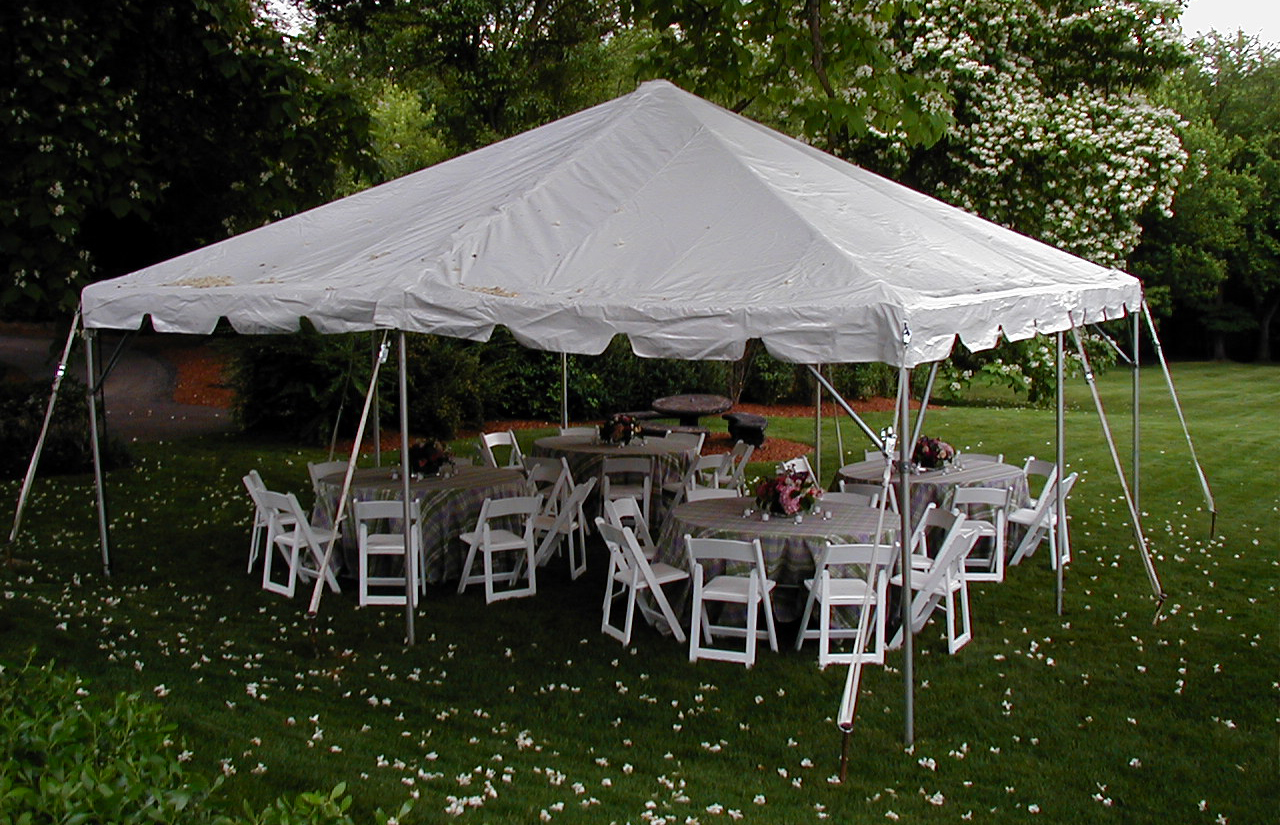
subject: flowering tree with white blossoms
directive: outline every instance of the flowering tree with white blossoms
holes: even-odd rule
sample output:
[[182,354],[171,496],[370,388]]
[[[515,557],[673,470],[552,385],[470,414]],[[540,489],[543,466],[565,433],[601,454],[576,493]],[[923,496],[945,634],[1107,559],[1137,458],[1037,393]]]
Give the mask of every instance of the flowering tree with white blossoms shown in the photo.
[[[1181,4],[1167,0],[972,0],[963,4],[928,0],[894,37],[901,70],[944,85],[950,98],[936,95],[934,104],[947,108],[954,124],[935,146],[920,149],[895,132],[881,133],[850,151],[859,161],[891,177],[993,221],[1103,265],[1122,267],[1141,236],[1140,216],[1149,208],[1168,212],[1186,157],[1180,139],[1181,119],[1175,111],[1153,104],[1147,94],[1171,71],[1187,63],[1186,51],[1174,26]],[[1051,397],[1052,368],[1044,369],[1044,341],[1031,341],[978,355],[957,353],[949,383],[957,387],[978,372],[992,373],[1016,388],[1026,389],[1033,401]]]

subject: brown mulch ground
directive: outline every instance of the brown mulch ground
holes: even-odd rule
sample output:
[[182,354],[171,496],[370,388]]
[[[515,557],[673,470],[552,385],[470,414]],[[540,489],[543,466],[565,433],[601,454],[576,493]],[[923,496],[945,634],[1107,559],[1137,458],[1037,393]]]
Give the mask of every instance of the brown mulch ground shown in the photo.
[[[205,347],[173,349],[165,355],[175,366],[177,373],[174,401],[187,404],[228,408],[232,405],[233,392],[225,383],[226,357]],[[754,451],[752,461],[781,461],[813,452],[813,446],[783,439],[766,437],[764,445]],[[767,417],[813,417],[813,405],[765,405],[742,403],[734,407],[735,411],[763,415]],[[487,421],[483,431],[544,428],[558,426],[558,422],[527,420]],[[728,452],[733,447],[727,432],[712,432],[707,438],[703,452],[709,454]],[[857,412],[893,410],[893,399],[876,398],[850,403]],[[382,431],[382,449],[390,451],[399,449],[400,437],[398,432]],[[831,417],[841,414],[836,404],[827,402],[823,407],[823,417]],[[461,433],[466,437],[477,433]]]

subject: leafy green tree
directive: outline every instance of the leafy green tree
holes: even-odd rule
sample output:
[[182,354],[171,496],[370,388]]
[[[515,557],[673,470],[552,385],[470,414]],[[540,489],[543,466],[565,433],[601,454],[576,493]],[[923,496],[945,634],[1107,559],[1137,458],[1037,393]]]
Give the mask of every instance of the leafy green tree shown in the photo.
[[1280,95],[1280,52],[1241,34],[1229,39],[1213,34],[1192,44],[1197,61],[1169,83],[1167,97],[1188,120],[1182,136],[1191,156],[1170,214],[1147,214],[1144,240],[1133,256],[1133,270],[1154,286],[1157,298],[1168,294],[1168,307],[1181,327],[1202,329],[1209,334],[1212,356],[1225,359],[1229,337],[1256,332],[1256,358],[1271,361],[1272,324],[1280,301]]
[[610,57],[616,20],[606,0],[412,0],[391,3],[380,0],[312,0],[317,20],[313,37],[328,62],[330,72],[416,91],[451,153],[468,151],[590,106],[625,90],[610,84],[618,78]]
[[119,274],[330,199],[339,165],[366,166],[367,120],[358,100],[309,70],[303,56],[255,18],[251,0],[185,0],[162,4],[133,0],[16,0],[0,5],[0,127],[6,137],[0,171],[0,242],[6,267],[0,290],[0,312],[17,317],[65,312],[77,302],[80,288],[95,278]]
[[623,18],[657,33],[657,41],[642,64],[643,74],[664,77],[696,93],[805,138],[836,154],[844,154],[851,142],[874,131],[898,133],[910,144],[932,144],[951,123],[945,84],[905,67],[893,52],[891,36],[902,16],[917,14],[920,4],[905,0],[780,0],[746,3],[705,3],[692,0],[623,0]]

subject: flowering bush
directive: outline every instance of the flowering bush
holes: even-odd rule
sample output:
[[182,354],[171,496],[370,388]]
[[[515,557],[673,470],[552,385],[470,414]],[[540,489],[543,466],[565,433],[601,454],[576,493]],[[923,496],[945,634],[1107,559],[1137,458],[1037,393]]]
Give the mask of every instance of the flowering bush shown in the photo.
[[639,434],[639,428],[635,419],[631,416],[623,414],[614,414],[600,426],[600,437],[603,442],[626,445]]
[[939,439],[922,436],[917,441],[913,452],[912,461],[921,467],[928,468],[937,468],[941,467],[955,458],[957,452],[952,445]]
[[755,488],[755,498],[758,509],[780,515],[790,515],[811,510],[823,492],[813,481],[808,472],[791,472],[783,471],[773,478],[757,482]]

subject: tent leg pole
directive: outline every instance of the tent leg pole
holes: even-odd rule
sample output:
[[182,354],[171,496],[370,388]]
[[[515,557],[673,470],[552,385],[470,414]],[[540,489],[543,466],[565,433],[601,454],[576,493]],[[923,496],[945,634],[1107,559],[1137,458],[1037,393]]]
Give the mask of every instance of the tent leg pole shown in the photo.
[[914,744],[914,636],[911,619],[911,611],[913,599],[911,589],[910,542],[912,531],[909,465],[912,447],[905,436],[910,428],[910,414],[909,407],[911,370],[904,366],[899,368],[899,432],[903,435],[898,438],[898,470],[900,522],[900,564],[902,587],[900,600],[904,658],[903,665],[904,691],[904,743],[908,748]]
[[[375,467],[382,467],[380,417],[380,392],[375,383],[373,391],[373,409],[372,426]],[[371,337],[372,356],[376,364],[379,355],[379,346],[375,336]]]
[[412,493],[410,484],[408,414],[407,363],[406,334],[400,330],[398,346],[400,407],[402,495],[404,504],[405,589],[405,638],[409,647],[416,644],[415,630],[416,578],[416,559],[412,558],[414,524],[412,520]]
[[567,353],[561,352],[561,378],[562,382],[561,391],[561,427],[568,427],[568,368]]
[[[821,384],[815,384],[815,445],[814,482],[819,484],[822,477],[822,388]],[[819,375],[821,374],[822,364],[817,364],[816,369]]]
[[1140,320],[1141,308],[1131,316],[1132,326],[1132,455],[1133,490],[1135,505],[1141,513],[1140,485],[1140,357]]
[[18,535],[25,506],[31,489],[47,435],[72,347],[80,326],[80,312],[78,308],[75,314],[54,376],[49,399],[40,432],[16,503],[14,520],[5,554],[5,564],[13,564],[12,547]]
[[883,452],[885,448],[882,440],[852,408],[831,384],[811,365],[806,366],[822,387],[828,391],[833,398],[858,426],[876,448]]
[[1056,455],[1055,460],[1059,482],[1055,487],[1055,517],[1057,521],[1053,551],[1056,559],[1055,582],[1055,600],[1056,614],[1062,616],[1064,611],[1064,562],[1067,533],[1066,515],[1061,483],[1065,470],[1065,417],[1063,332],[1058,332],[1055,336],[1056,398],[1055,430],[1056,434]]
[[931,398],[931,394],[934,384],[939,366],[939,362],[936,361],[932,363],[927,382],[922,395],[921,407],[916,420],[916,425],[909,441],[914,451],[914,445],[918,442],[923,426],[926,411]]
[[98,514],[100,543],[104,575],[110,578],[111,574],[108,522],[106,509],[105,488],[100,449],[97,406],[95,388],[98,383],[95,376],[96,366],[96,354],[95,350],[96,330],[86,329],[84,333],[86,352],[87,386],[86,395],[89,412],[90,442],[94,468],[96,501]]

